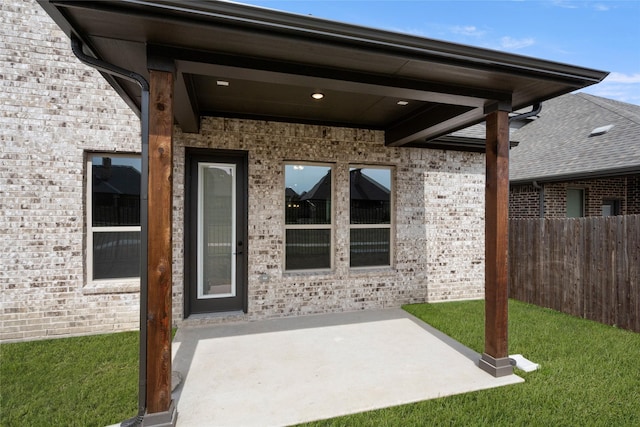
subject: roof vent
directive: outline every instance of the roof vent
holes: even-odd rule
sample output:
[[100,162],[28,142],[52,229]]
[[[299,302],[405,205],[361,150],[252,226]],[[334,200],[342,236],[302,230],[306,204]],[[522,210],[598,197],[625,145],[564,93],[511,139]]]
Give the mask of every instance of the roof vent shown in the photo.
[[607,126],[602,126],[594,129],[591,131],[590,136],[596,136],[600,135],[605,134],[611,130],[614,126],[615,125],[605,125]]

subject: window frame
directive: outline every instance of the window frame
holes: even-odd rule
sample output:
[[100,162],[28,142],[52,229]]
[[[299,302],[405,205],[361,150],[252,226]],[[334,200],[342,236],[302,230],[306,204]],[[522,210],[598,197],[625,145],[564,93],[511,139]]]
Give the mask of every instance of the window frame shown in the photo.
[[[352,270],[361,270],[383,268],[393,268],[395,259],[395,231],[395,189],[396,185],[395,170],[394,166],[389,165],[359,164],[348,164],[348,180],[347,184],[348,192],[348,228],[349,242],[347,250],[349,257],[349,268]],[[388,170],[390,175],[390,208],[389,224],[380,223],[370,224],[352,224],[351,219],[351,169],[375,169]],[[355,229],[389,229],[389,263],[387,264],[360,266],[351,266],[351,231]]]
[[[293,161],[288,160],[283,162],[283,176],[284,182],[283,189],[285,194],[282,199],[286,204],[286,170],[287,166],[296,166],[323,167],[329,168],[331,172],[331,196],[330,200],[331,206],[330,210],[331,220],[328,224],[287,224],[287,214],[285,205],[283,212],[284,214],[283,229],[283,256],[282,261],[284,273],[293,274],[313,272],[329,272],[334,270],[335,262],[335,238],[336,208],[335,204],[336,196],[336,163],[323,162]],[[287,269],[287,230],[329,230],[330,237],[329,242],[329,252],[330,258],[329,263],[329,267],[323,268]]]
[[134,282],[139,283],[140,279],[140,275],[114,278],[94,279],[94,267],[93,263],[94,259],[93,249],[94,239],[94,233],[121,232],[137,232],[141,233],[141,225],[133,226],[93,226],[93,158],[98,157],[121,158],[137,158],[141,160],[141,153],[117,153],[95,152],[87,152],[86,157],[86,178],[85,182],[86,192],[85,196],[86,226],[86,243],[85,247],[86,269],[86,280],[87,284],[121,283]]
[[[622,205],[621,200],[617,199],[604,199],[602,200],[601,209],[601,216],[618,216],[622,214]],[[611,207],[611,214],[609,215],[605,215],[602,211],[606,205]]]

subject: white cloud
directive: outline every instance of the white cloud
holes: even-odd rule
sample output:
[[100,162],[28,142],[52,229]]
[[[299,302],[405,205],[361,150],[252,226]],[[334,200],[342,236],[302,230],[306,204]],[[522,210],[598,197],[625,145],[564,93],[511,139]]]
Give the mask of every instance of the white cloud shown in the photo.
[[612,72],[603,82],[585,89],[583,91],[594,95],[629,103],[640,105],[640,73],[627,74],[616,72]]
[[553,0],[552,3],[554,6],[566,9],[570,9],[589,8],[601,12],[606,12],[617,6],[609,4],[605,2],[594,3],[590,0],[576,1],[578,0]]
[[623,73],[615,72],[611,72],[604,81],[610,83],[627,83],[629,84],[640,83],[640,73],[630,74],[628,75]]
[[555,0],[552,2],[555,6],[559,7],[571,9],[575,9],[579,7],[573,2],[569,0]]
[[501,37],[501,42],[500,44],[502,49],[512,50],[516,50],[531,46],[535,44],[535,39],[530,37],[520,39],[516,39],[509,36]]
[[486,33],[487,32],[479,29],[475,26],[456,26],[451,28],[451,31],[455,34],[463,35],[466,36],[481,37],[485,35]]

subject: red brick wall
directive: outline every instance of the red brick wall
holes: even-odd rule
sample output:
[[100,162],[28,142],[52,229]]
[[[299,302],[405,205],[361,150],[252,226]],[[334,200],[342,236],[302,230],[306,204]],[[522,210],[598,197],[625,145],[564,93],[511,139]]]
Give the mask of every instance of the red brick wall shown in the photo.
[[566,217],[566,185],[562,183],[552,183],[550,184],[544,184],[545,194],[545,218],[561,218]]
[[530,218],[539,217],[539,191],[535,189],[532,185],[523,185],[519,186],[511,186],[510,190],[509,199],[510,208],[509,211],[510,218]]
[[627,178],[627,214],[631,215],[634,214],[640,214],[640,175],[636,175]]
[[[584,189],[585,207],[585,216],[600,216],[602,212],[602,203],[606,200],[618,200],[620,204],[620,214],[640,214],[640,175],[630,176],[590,180],[584,180],[556,183],[549,183],[541,184],[544,188],[545,197],[544,208],[546,218],[561,218],[566,217],[566,194],[568,188]],[[511,186],[510,195],[510,218],[532,218],[539,217],[539,192],[531,185]]]
[[589,195],[586,198],[586,216],[598,216],[602,215],[602,204],[604,200],[618,200],[620,203],[620,214],[627,214],[627,177],[619,177],[606,180],[600,180],[592,181],[588,188]]

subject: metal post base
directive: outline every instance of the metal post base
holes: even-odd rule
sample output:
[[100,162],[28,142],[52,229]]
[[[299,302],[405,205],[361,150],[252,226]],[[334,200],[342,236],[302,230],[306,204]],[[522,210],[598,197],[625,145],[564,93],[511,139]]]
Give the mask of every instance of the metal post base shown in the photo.
[[487,372],[495,377],[500,377],[509,375],[513,374],[513,367],[511,364],[510,358],[506,357],[500,358],[495,358],[491,356],[486,353],[483,353],[478,366],[483,370]]
[[165,412],[161,412],[149,414],[150,413],[145,414],[144,418],[141,425],[143,427],[175,427],[177,422],[177,410],[174,402],[172,399],[169,409]]

